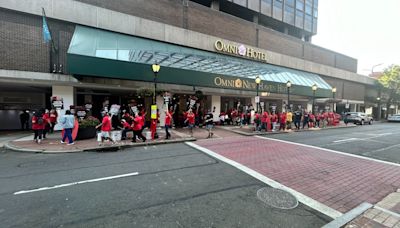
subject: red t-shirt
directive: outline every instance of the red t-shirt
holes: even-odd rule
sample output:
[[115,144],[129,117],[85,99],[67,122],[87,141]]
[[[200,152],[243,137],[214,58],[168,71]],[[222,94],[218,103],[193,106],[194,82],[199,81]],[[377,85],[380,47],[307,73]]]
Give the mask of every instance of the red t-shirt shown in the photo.
[[50,114],[49,118],[51,123],[53,123],[57,122],[57,118],[58,116],[57,112],[53,112],[55,113],[50,113]]
[[188,113],[187,115],[187,119],[189,124],[194,124],[195,122],[195,115],[193,112],[192,114]]
[[271,121],[273,122],[277,122],[277,115],[276,114],[272,114],[271,117]]
[[169,113],[166,113],[165,120],[165,125],[170,126],[171,124],[171,113],[167,112]]
[[282,113],[280,116],[280,123],[286,123],[286,113]]
[[142,117],[138,116],[136,117],[135,117],[133,121],[134,121],[133,125],[133,129],[134,131],[138,131],[141,130],[143,125],[142,124]]
[[259,120],[260,118],[260,114],[256,113],[255,116],[255,120]]
[[123,122],[123,128],[126,129],[130,129],[131,127],[129,123],[127,122]]
[[102,122],[101,131],[111,131],[111,120],[109,116],[104,116]]
[[38,117],[34,116],[32,118],[32,129],[35,130],[45,129],[45,121],[46,121],[42,116],[43,120],[43,124],[39,124],[38,121]]

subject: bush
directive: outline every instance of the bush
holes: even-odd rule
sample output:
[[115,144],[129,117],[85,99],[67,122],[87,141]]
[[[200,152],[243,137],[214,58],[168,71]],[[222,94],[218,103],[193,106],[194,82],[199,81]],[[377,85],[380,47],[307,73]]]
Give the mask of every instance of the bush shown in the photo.
[[90,116],[86,118],[79,121],[79,126],[80,128],[95,127],[100,124],[100,123],[99,119],[96,118],[92,116]]

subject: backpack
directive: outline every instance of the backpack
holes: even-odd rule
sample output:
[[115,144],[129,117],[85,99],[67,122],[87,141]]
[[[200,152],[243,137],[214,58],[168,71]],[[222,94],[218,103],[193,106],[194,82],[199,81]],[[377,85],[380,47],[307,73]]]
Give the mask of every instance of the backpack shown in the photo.
[[37,124],[42,125],[44,122],[43,117],[37,117]]

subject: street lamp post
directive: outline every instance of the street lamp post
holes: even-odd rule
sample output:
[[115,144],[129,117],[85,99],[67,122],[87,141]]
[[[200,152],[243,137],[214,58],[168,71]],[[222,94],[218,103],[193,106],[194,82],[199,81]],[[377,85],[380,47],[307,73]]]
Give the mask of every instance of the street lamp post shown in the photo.
[[292,85],[290,80],[286,83],[287,89],[287,97],[288,95],[287,104],[287,112],[289,111],[290,107],[290,89]]
[[[332,98],[335,99],[335,97],[337,89],[338,88],[334,87],[332,89]],[[333,112],[336,112],[335,107],[335,100],[333,100],[333,107],[332,108]]]
[[314,113],[315,99],[315,95],[316,91],[318,88],[316,84],[315,84],[312,86],[313,96],[312,111],[313,115]]
[[380,120],[381,116],[381,105],[380,104],[381,98],[379,97],[376,98],[378,102],[378,108],[377,106],[378,109],[377,120]]
[[160,69],[160,65],[156,62],[156,63],[152,65],[152,69],[154,74],[154,87],[153,100],[153,104],[156,104],[156,97],[157,81],[157,75]]
[[261,80],[259,76],[257,76],[255,80],[256,86],[256,107],[257,105],[256,110],[258,114],[259,108],[259,85],[261,82]]

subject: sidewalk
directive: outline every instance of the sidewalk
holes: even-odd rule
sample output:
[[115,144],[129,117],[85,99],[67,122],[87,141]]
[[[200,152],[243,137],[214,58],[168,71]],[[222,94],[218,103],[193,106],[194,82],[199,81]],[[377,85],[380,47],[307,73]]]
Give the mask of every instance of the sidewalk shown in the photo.
[[37,143],[33,141],[33,134],[17,139],[5,143],[5,147],[11,150],[23,152],[46,153],[67,153],[89,151],[111,151],[126,148],[140,146],[156,145],[159,144],[176,143],[188,141],[195,141],[196,139],[184,134],[171,131],[171,139],[165,141],[165,131],[161,130],[158,130],[159,138],[154,140],[148,140],[144,142],[139,141],[133,144],[129,138],[129,140],[119,141],[116,144],[112,145],[111,142],[105,142],[103,146],[99,146],[99,142],[95,138],[91,139],[81,140],[77,140],[74,145],[60,144],[61,132],[57,132],[53,134],[48,134],[46,139],[42,140],[41,144],[37,144]]
[[242,127],[229,125],[218,126],[215,128],[219,128],[233,132],[238,134],[247,136],[260,135],[279,134],[297,132],[309,131],[330,130],[330,129],[347,128],[355,127],[358,125],[350,124],[346,125],[342,122],[338,124],[340,125],[334,126],[328,126],[325,128],[312,128],[308,129],[293,130],[294,128],[294,124],[292,130],[276,131],[271,131],[267,132],[263,131],[254,131],[254,125],[246,125]]

